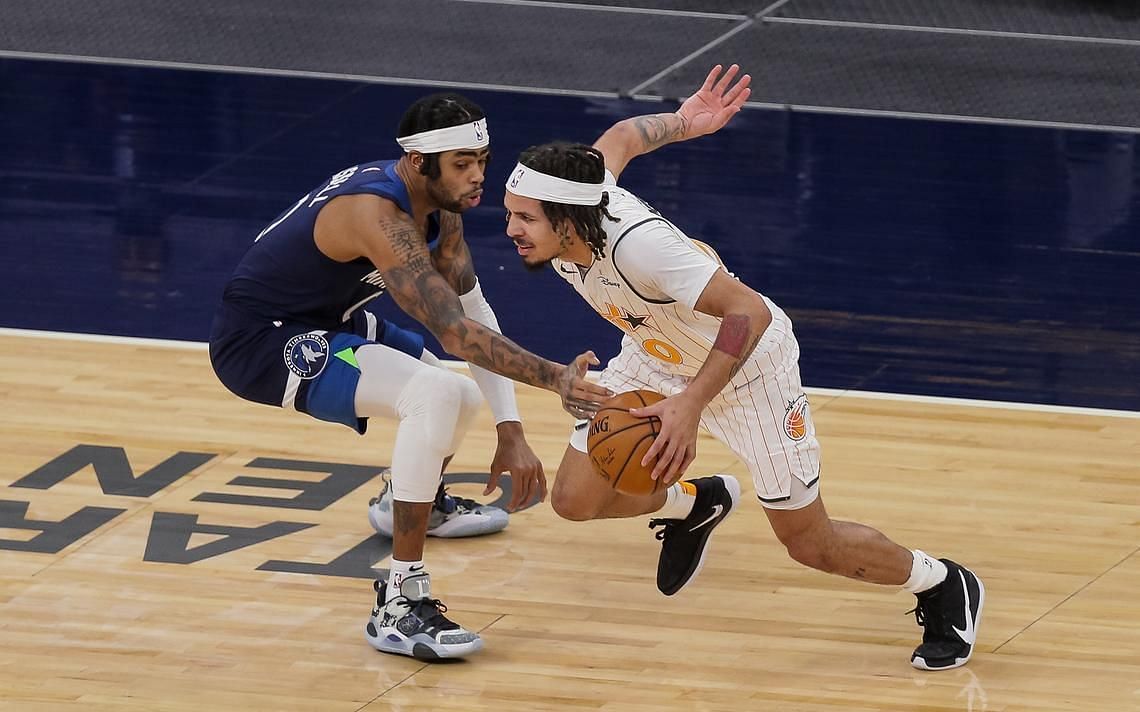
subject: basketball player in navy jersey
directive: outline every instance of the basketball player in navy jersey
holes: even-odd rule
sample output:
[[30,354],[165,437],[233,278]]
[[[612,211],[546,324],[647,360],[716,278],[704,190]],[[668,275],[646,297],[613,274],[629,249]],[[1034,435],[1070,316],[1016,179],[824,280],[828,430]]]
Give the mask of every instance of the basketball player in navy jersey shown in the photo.
[[[456,451],[484,395],[495,417],[499,438],[487,490],[489,494],[504,471],[512,475],[510,510],[547,494],[543,468],[523,436],[511,379],[559,393],[568,412],[587,418],[610,393],[582,378],[594,354],[585,352],[568,367],[538,357],[499,334],[495,315],[482,295],[463,235],[460,213],[479,204],[490,149],[486,120],[481,108],[457,94],[439,94],[416,101],[404,114],[396,139],[406,153],[399,160],[367,162],[347,168],[320,184],[265,227],[242,259],[224,291],[210,337],[210,359],[221,382],[238,396],[256,402],[297,410],[318,419],[346,425],[363,434],[370,417],[398,420],[388,487],[369,512],[373,525],[393,537],[393,557],[388,581],[376,581],[377,603],[365,628],[367,641],[377,649],[427,660],[465,656],[482,648],[482,639],[442,615],[446,608],[433,596],[422,558],[426,534],[451,536],[501,528],[493,514],[469,501],[446,497],[440,489],[441,469]],[[385,321],[372,310],[372,301],[384,292],[435,336],[448,353],[469,362],[475,381],[445,369],[424,346],[422,337]]]
[[799,347],[789,318],[778,306],[731,275],[711,248],[690,237],[616,182],[629,160],[668,144],[719,131],[749,97],[747,74],[734,84],[736,64],[722,75],[719,64],[676,112],[634,117],[617,123],[591,145],[550,143],[526,150],[506,183],[507,232],[528,268],[549,264],[602,316],[624,332],[621,352],[604,369],[598,381],[616,392],[644,389],[665,393],[666,399],[632,413],[661,418],[661,432],[643,459],[668,488],[650,496],[634,497],[619,493],[593,471],[586,453],[587,420],[578,421],[559,468],[550,501],[556,512],[571,520],[649,515],[662,545],[657,577],[659,589],[668,596],[680,591],[700,571],[711,532],[735,509],[741,490],[735,478],[721,474],[680,483],[679,479],[694,458],[698,425],[722,441],[748,466],[757,495],[776,534],[793,559],[812,568],[873,583],[901,586],[917,595],[916,616],[925,633],[910,662],[919,670],[956,668],[971,658],[984,597],[984,585],[971,571],[948,559],[935,560],[921,551],[905,549],[870,527],[829,518],[819,494],[820,448],[798,370]]

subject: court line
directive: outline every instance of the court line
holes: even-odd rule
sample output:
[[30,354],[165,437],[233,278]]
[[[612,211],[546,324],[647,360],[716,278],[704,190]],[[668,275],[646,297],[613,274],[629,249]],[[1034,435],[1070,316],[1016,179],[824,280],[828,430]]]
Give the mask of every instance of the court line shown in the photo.
[[1029,623],[991,650],[990,653],[998,653],[1000,649],[1017,638],[1072,599],[1080,594],[1126,562],[1140,551],[1140,547],[1137,547],[1117,562],[1091,579]]
[[681,67],[742,31],[754,25],[756,21],[750,18],[742,22],[731,30],[709,42],[628,90],[628,95],[636,95],[638,91],[654,83],[663,77]]
[[[792,111],[807,113],[861,116],[888,118],[910,119],[1035,128],[1126,133],[1140,133],[1140,123],[1136,126],[1125,126],[1039,120],[903,111],[824,106],[789,103],[755,102],[750,101],[745,103],[745,108]],[[660,97],[656,95],[642,95],[630,97],[636,99],[644,99],[660,101]]]
[[[624,97],[647,102],[660,102],[671,98],[653,94],[638,94],[636,90],[648,85],[644,82],[627,92],[581,90],[502,84],[490,84],[314,71],[264,68],[152,60],[146,60],[4,50],[0,50],[0,58],[87,63],[101,65],[158,68],[267,76],[275,76],[361,82],[373,84],[483,90],[544,95],[615,99]],[[1023,127],[1127,133],[1140,133],[1140,126],[1122,126],[949,114],[810,105],[790,103],[748,101],[745,108],[811,113],[926,120]]]
[[[1140,419],[1140,411],[1133,411],[1077,406],[1069,406],[962,398],[814,387],[804,387],[808,394],[836,398],[848,396],[865,399],[996,409],[1134,419]],[[0,327],[0,337],[9,336],[13,337],[141,346],[175,350],[208,352],[208,343],[202,342],[92,334]],[[444,364],[450,369],[463,370],[468,366],[465,362],[454,360],[443,360]]]
[[762,20],[767,23],[807,25],[829,27],[946,34],[1000,38],[1027,39],[1112,45],[1134,47],[1140,46],[1140,40],[1123,38],[1089,37],[1009,31],[943,27],[869,22],[789,17],[767,17]]
[[703,19],[721,19],[740,20],[747,19],[747,15],[740,14],[666,9],[596,5],[583,3],[537,0],[452,0],[456,2],[463,2],[471,4],[487,4],[544,8],[641,14],[672,17],[683,17]]
[[40,60],[106,65],[215,72],[224,73],[336,80],[391,85],[533,93],[537,94],[597,98],[620,98],[618,92],[568,89],[559,88],[440,80],[290,69],[254,67],[145,59],[136,59],[7,50],[0,50],[0,58]]

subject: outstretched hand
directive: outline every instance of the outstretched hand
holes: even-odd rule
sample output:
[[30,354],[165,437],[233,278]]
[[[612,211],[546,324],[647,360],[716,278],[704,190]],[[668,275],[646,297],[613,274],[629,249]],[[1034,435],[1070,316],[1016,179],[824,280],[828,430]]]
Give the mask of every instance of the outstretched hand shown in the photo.
[[685,100],[677,112],[684,120],[684,133],[686,140],[715,132],[724,126],[741,108],[751,94],[750,84],[751,76],[746,74],[733,84],[733,80],[739,71],[739,66],[733,63],[721,77],[722,65],[717,64],[710,72],[701,88]]
[[559,390],[565,410],[578,419],[590,419],[604,402],[614,395],[609,389],[586,380],[586,376],[590,365],[600,365],[599,361],[591,350],[578,355],[573,362],[565,367],[560,380]]

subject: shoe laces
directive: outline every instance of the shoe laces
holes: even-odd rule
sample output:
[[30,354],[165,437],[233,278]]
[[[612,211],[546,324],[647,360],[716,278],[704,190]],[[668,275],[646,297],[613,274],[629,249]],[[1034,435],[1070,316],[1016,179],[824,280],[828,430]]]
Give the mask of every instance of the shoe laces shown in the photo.
[[472,499],[455,496],[449,493],[445,487],[441,489],[435,501],[435,507],[446,514],[450,514],[458,510],[474,511],[480,506],[479,503]]
[[442,615],[448,610],[446,605],[439,599],[432,598],[410,599],[400,594],[397,599],[403,598],[413,614],[422,621],[425,627],[433,627],[440,630],[450,630],[460,627]]
[[937,604],[938,594],[924,598],[918,597],[915,608],[907,612],[906,615],[914,614],[916,623],[927,631],[942,632],[946,630],[950,624],[946,618],[941,607]]
[[655,539],[663,541],[683,520],[673,519],[651,519],[648,525],[650,529],[654,529],[660,526],[660,529],[654,533]]

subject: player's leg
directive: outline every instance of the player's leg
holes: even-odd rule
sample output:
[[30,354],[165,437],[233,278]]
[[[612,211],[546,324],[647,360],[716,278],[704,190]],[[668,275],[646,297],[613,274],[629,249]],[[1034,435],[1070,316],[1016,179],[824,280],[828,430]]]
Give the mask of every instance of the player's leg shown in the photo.
[[376,649],[428,659],[465,656],[482,648],[480,637],[446,618],[438,600],[431,595],[430,577],[423,562],[424,543],[444,459],[454,451],[481,404],[481,396],[473,381],[448,370],[435,367],[394,349],[378,344],[364,344],[354,351],[360,374],[354,400],[357,416],[399,419],[391,467],[393,531],[393,555],[389,580],[377,583],[377,604],[366,627],[366,638]]
[[[504,509],[453,495],[448,492],[441,478],[429,517],[427,536],[450,538],[477,536],[501,531],[509,523],[509,515]],[[447,368],[436,356],[424,347],[422,336],[387,321],[365,308],[354,313],[353,324],[356,333],[371,341],[381,343],[418,358],[425,363],[441,368]],[[390,477],[386,477],[379,495],[369,500],[368,516],[371,527],[383,536],[391,538],[394,524],[392,505],[393,501]],[[442,465],[445,471],[450,460],[450,455]],[[456,441],[451,452],[459,447]]]
[[[578,521],[593,519],[652,515],[648,526],[657,529],[656,538],[662,542],[657,575],[658,589],[666,595],[674,595],[694,579],[703,565],[711,534],[736,508],[740,492],[739,482],[729,475],[716,475],[679,482],[661,492],[639,497],[619,493],[594,471],[587,455],[587,421],[579,421],[572,432],[570,443],[561,462],[551,494],[552,508],[563,518]],[[598,381],[616,393],[639,389],[647,389],[670,395],[683,389],[685,381],[662,371],[635,348],[624,348],[603,371]]]
[[918,595],[917,614],[925,629],[922,643],[912,655],[912,664],[921,669],[953,668],[965,663],[971,656],[985,591],[980,580],[970,571],[949,560],[935,560],[919,550],[907,550],[873,528],[858,523],[831,519],[819,495],[820,449],[809,407],[800,382],[797,345],[789,327],[784,342],[771,351],[773,369],[744,388],[726,389],[706,410],[706,425],[747,464],[753,476],[756,491],[776,535],[795,561],[818,570],[879,584],[901,586]]

